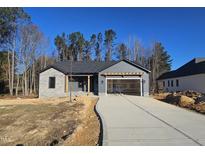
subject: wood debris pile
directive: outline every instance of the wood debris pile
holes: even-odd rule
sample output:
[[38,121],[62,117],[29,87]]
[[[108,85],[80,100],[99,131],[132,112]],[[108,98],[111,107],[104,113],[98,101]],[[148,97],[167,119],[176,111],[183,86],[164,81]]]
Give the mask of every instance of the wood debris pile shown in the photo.
[[[176,105],[182,107],[191,109],[201,113],[205,113],[205,96],[204,94],[189,90],[190,91],[183,91],[170,93],[166,93],[166,95],[161,93],[156,95],[155,99],[161,98],[159,99],[168,103]],[[162,97],[163,96],[165,97]]]

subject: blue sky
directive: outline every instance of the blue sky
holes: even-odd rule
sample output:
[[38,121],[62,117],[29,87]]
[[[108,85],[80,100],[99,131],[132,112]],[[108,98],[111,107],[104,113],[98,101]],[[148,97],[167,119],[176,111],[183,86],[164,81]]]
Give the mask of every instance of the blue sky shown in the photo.
[[25,11],[30,14],[33,22],[39,26],[44,33],[50,40],[53,48],[54,46],[54,39],[56,35],[64,32],[68,34],[72,32],[78,31],[82,32],[87,39],[89,38],[91,34],[100,32],[104,33],[105,30],[111,28],[117,33],[117,38],[116,43],[124,41],[128,41],[128,36],[137,37],[145,47],[149,47],[154,41],[160,41],[171,56],[173,60],[173,64],[172,69],[176,69],[193,58],[196,57],[205,57],[205,8],[25,8]]

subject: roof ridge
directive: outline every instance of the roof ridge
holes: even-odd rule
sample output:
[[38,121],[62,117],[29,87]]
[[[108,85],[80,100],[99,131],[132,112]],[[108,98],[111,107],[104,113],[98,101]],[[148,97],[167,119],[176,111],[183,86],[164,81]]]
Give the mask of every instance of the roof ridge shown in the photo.
[[[55,63],[54,64],[47,67],[48,68],[57,68],[55,69],[59,70],[65,74],[69,73],[71,70],[70,65],[71,67],[71,62],[73,62],[73,66],[72,73],[98,73],[122,61],[123,61],[129,64],[139,68],[145,71],[146,72],[151,72],[145,68],[144,67],[137,64],[133,62],[123,59],[124,60],[119,60],[115,61],[113,60],[108,62],[106,61],[88,61],[90,62],[82,61],[75,61],[67,60],[59,61]],[[41,73],[43,71],[42,69]]]

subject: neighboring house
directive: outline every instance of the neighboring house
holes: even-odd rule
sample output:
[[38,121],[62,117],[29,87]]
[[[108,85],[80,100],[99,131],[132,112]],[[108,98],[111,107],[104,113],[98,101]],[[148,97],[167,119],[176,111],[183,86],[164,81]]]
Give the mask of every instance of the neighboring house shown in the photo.
[[145,96],[149,95],[149,73],[150,71],[141,66],[127,60],[116,61],[108,62],[72,62],[72,68],[71,65],[71,61],[64,61],[58,62],[53,65],[49,66],[40,72],[39,79],[39,98],[46,97],[63,97],[68,95],[70,90],[75,94],[88,93],[92,93],[96,95],[101,95],[111,93],[120,93],[134,95]]
[[205,58],[196,58],[194,59],[182,66],[176,70],[168,72],[163,74],[157,79],[158,81],[159,89],[160,89],[166,92],[183,91],[187,90],[191,90],[199,92],[205,93]]

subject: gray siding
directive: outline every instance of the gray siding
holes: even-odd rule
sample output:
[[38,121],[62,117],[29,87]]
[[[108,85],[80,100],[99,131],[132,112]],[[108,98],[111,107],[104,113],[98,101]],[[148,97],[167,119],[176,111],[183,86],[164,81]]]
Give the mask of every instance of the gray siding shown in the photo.
[[[173,78],[161,80],[158,81],[159,85],[159,88],[166,92],[170,92],[181,91],[191,90],[199,92],[205,93],[205,74],[199,74],[197,75],[192,75],[183,77]],[[176,80],[180,81],[179,82],[179,86],[177,88],[176,84]],[[163,87],[163,81],[165,81],[165,87]],[[170,83],[170,84],[169,88],[168,86],[168,79]],[[173,81],[173,88],[171,85],[171,81]]]
[[[39,98],[50,97],[62,97],[66,96],[65,91],[65,75],[57,70],[52,68],[51,68],[47,70],[41,73],[40,72],[39,81]],[[49,77],[55,77],[56,79],[55,78],[56,83],[55,84],[55,88],[53,89],[49,89]]]
[[[64,97],[66,96],[65,89],[65,75],[61,72],[55,69],[51,68],[47,70],[41,73],[40,72],[39,81],[39,98],[60,97]],[[68,88],[72,87],[72,95],[81,94],[83,93],[81,92],[86,92],[87,88],[87,78],[86,76],[82,77],[83,76],[79,77],[73,77],[74,81],[70,82],[69,83]],[[50,89],[49,86],[49,77],[55,77],[56,82],[55,87],[54,89]],[[79,81],[78,83],[79,78],[83,78],[80,80],[84,80],[85,81],[83,87],[79,87]],[[97,91],[97,85],[95,85],[94,89]],[[69,90],[70,92],[70,89]]]
[[143,72],[142,80],[143,82],[143,94],[144,96],[148,96],[149,94],[149,73],[146,72],[141,69],[138,68],[127,63],[123,61],[120,62],[100,72],[98,76],[98,85],[99,85],[98,87],[99,95],[101,95],[105,94],[106,78],[101,74],[108,72]]

